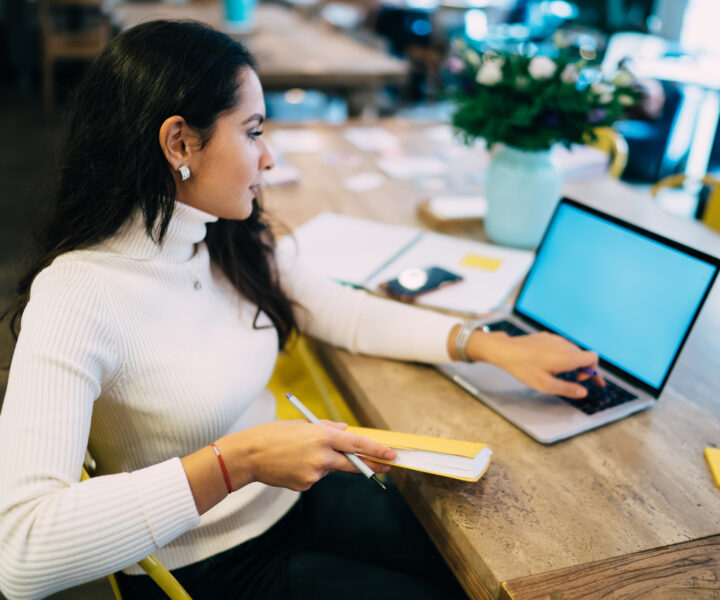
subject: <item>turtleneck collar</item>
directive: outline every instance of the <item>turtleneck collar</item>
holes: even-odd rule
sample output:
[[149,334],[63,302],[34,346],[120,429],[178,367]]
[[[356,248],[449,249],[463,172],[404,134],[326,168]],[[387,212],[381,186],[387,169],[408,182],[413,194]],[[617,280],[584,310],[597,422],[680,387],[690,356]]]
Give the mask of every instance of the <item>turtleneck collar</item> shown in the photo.
[[145,228],[142,212],[138,210],[105,245],[114,251],[133,258],[144,260],[160,260],[170,262],[183,262],[189,260],[195,252],[195,244],[205,239],[206,233],[206,224],[217,221],[218,217],[176,201],[174,207],[173,213],[165,235],[161,244],[156,243],[148,235]]

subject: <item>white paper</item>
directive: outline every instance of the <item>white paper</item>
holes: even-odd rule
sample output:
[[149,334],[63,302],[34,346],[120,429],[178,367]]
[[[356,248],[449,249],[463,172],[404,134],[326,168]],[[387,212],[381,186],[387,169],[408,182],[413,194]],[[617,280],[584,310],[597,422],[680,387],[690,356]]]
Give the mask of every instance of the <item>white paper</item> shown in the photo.
[[447,164],[438,158],[428,157],[409,156],[403,157],[383,158],[378,160],[378,166],[386,173],[390,176],[397,179],[408,179],[430,177],[442,175],[446,174],[448,170]]
[[599,149],[588,146],[580,145],[575,145],[569,150],[563,146],[555,146],[552,151],[552,161],[562,169],[567,179],[583,180],[598,177],[602,177],[607,173],[609,160],[608,154]]
[[348,190],[359,192],[372,190],[382,186],[385,182],[385,178],[381,174],[373,172],[364,172],[346,178],[343,182],[343,187]]
[[300,171],[294,166],[288,163],[281,164],[276,164],[271,170],[265,171],[262,175],[262,180],[265,185],[269,187],[290,184],[295,184],[300,182]]
[[380,127],[355,127],[345,129],[345,138],[362,151],[379,151],[394,150],[400,148],[401,144],[398,138],[386,130]]
[[280,247],[294,254],[292,237],[297,241],[300,259],[328,277],[340,281],[360,285],[388,260],[421,233],[415,228],[387,224],[330,213],[322,213],[294,231],[294,236],[286,236],[280,242]]
[[438,196],[431,199],[427,205],[427,210],[437,218],[441,220],[484,218],[487,211],[487,202],[485,196]]
[[322,139],[316,132],[305,130],[282,129],[272,132],[271,139],[271,147],[274,152],[283,153],[316,153],[322,150]]
[[424,134],[428,139],[440,144],[447,145],[458,144],[459,142],[455,137],[452,127],[448,125],[438,125],[425,129]]

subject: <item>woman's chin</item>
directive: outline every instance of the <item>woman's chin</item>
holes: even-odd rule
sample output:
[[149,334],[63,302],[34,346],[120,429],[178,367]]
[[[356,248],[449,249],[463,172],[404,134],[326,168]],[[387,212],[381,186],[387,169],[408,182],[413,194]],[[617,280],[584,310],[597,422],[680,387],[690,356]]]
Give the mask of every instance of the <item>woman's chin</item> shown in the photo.
[[244,199],[239,203],[229,208],[222,217],[229,220],[236,220],[240,221],[248,219],[252,215],[253,209],[253,203],[254,197],[247,200]]

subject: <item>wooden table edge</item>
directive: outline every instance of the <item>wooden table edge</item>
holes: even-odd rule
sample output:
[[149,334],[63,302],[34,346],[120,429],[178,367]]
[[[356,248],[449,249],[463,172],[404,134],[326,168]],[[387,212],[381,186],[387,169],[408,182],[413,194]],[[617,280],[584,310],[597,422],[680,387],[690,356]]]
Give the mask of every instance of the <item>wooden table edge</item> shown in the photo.
[[645,598],[720,599],[720,533],[711,536],[623,556],[502,582],[500,600],[600,600],[606,598]]

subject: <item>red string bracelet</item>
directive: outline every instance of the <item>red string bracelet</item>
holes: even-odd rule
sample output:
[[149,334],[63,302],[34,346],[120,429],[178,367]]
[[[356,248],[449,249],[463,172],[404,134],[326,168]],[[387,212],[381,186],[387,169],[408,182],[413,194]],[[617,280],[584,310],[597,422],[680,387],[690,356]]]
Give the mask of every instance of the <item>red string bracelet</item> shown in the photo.
[[227,488],[229,494],[231,494],[233,491],[227,470],[220,452],[215,443],[210,444],[214,451],[217,457],[221,467]]

